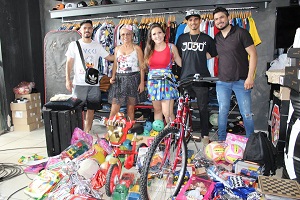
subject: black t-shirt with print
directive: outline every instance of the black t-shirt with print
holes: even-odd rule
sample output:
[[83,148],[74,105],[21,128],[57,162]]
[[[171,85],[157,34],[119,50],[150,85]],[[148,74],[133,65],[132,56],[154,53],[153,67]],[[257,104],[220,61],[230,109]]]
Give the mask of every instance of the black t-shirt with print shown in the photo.
[[231,26],[231,29],[225,38],[223,36],[221,32],[220,32],[215,36],[215,40],[218,53],[219,62],[218,71],[218,76],[219,80],[224,81],[237,81],[241,79],[243,80],[247,79],[249,67],[248,52],[244,49],[254,44],[253,40],[251,36],[248,31],[237,26]]
[[211,77],[210,73],[207,67],[207,60],[206,53],[209,53],[213,57],[217,56],[216,46],[214,41],[211,37],[206,34],[201,32],[200,35],[191,35],[188,33],[183,34],[179,36],[176,46],[177,46],[179,53],[182,59],[182,65],[181,76],[180,78],[181,80],[189,76],[192,76],[197,73],[204,77]]

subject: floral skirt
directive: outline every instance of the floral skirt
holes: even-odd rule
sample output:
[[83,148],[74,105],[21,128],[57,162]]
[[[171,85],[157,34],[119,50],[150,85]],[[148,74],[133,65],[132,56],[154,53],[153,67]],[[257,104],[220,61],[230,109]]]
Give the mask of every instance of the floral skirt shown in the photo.
[[[163,100],[177,99],[179,97],[179,93],[177,89],[176,80],[171,70],[165,69],[154,69],[156,70],[151,70],[148,74],[147,88],[148,90],[148,98],[150,101]],[[172,83],[169,79],[160,80],[154,80],[150,78],[154,75],[164,75],[173,81]]]

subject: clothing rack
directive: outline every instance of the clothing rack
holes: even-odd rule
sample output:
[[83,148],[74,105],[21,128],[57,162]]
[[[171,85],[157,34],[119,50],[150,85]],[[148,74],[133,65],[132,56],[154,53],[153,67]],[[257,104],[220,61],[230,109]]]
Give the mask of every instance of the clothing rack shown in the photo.
[[130,17],[145,16],[159,15],[174,14],[182,14],[185,12],[179,11],[174,11],[164,12],[156,13],[152,13],[152,9],[151,8],[149,13],[138,14],[126,15],[120,15],[115,18],[125,18]]
[[102,20],[113,19],[116,17],[112,17],[106,16],[108,17],[89,18],[80,19],[72,20],[64,20],[64,18],[62,18],[62,23],[66,23],[81,22],[87,20],[93,20],[91,21],[98,20]]
[[[100,20],[113,19],[126,18],[130,17],[147,16],[160,15],[177,14],[183,14],[186,12],[182,11],[171,11],[155,13],[152,12],[152,10],[151,8],[149,13],[136,14],[128,15],[119,15],[115,17],[111,17],[107,16],[107,17],[94,18],[90,18],[71,20],[64,20],[63,16],[62,19],[62,23],[67,23],[80,22],[86,20]],[[229,8],[225,8],[229,11],[243,10],[247,10],[258,9],[258,7],[257,7],[249,6],[251,7],[247,7]],[[207,12],[211,12],[215,10],[213,9],[207,9],[203,10],[197,10],[204,13]]]
[[[258,9],[258,7],[255,7],[251,6],[249,7],[245,7],[231,8],[226,8],[228,12],[229,11],[244,10],[246,10]],[[207,9],[203,10],[199,10],[197,11],[204,12],[212,12],[216,9]]]

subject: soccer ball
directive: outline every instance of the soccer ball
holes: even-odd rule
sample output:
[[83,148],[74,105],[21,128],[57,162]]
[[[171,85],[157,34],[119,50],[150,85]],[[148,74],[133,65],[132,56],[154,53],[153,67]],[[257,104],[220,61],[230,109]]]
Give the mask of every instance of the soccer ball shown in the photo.
[[164,122],[161,120],[155,120],[152,125],[152,129],[158,132],[162,131],[164,127]]
[[224,160],[224,153],[225,149],[223,145],[217,142],[212,142],[208,144],[205,148],[205,154],[207,158],[208,159],[214,161]]
[[225,160],[230,163],[234,163],[237,159],[239,159],[243,158],[243,148],[240,146],[236,144],[229,144],[225,149],[225,154],[224,152]]

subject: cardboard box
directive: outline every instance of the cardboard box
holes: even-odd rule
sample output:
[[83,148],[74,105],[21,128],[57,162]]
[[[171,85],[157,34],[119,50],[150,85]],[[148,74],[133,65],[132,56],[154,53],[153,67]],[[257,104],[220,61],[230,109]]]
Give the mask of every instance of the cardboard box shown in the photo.
[[10,107],[12,111],[21,110],[29,110],[33,108],[32,104],[30,103],[32,102],[28,102],[24,103],[10,103]]
[[286,87],[280,86],[280,90],[274,90],[274,91],[273,95],[277,97],[278,99],[283,100],[290,100],[290,90],[292,90],[288,87]]
[[268,76],[268,82],[271,83],[275,84],[279,84],[280,76],[284,75],[285,74],[285,70],[283,69],[279,69],[281,70],[272,70],[266,71],[266,75]]
[[291,58],[300,58],[300,48],[290,48],[288,52],[287,51],[287,56]]
[[33,123],[38,123],[36,122],[40,121],[40,117],[35,115],[36,116],[34,116],[27,118],[17,118],[13,117],[12,120],[13,118],[13,123],[14,125],[18,124],[19,126],[19,124],[26,125]]
[[285,67],[285,75],[288,76],[292,76],[298,79],[300,79],[300,67],[290,66],[292,67]]
[[300,80],[298,78],[291,75],[286,75],[284,81],[284,86],[288,87],[298,92],[300,92]]
[[20,131],[29,132],[35,130],[37,127],[37,123],[30,123],[32,124],[22,125],[23,124],[14,125],[14,130],[16,131]]
[[15,98],[17,99],[18,98],[25,98],[29,100],[30,101],[34,101],[42,99],[40,97],[40,93],[32,93],[30,94],[26,94],[22,95],[18,94],[15,94]]
[[41,100],[39,99],[40,100],[35,100],[31,102],[32,104],[33,109],[34,108],[38,108],[41,109]]
[[37,129],[38,129],[44,126],[44,124],[43,120],[39,120],[41,121],[37,122]]
[[298,58],[288,58],[290,59],[289,64],[290,62],[290,66],[300,67],[300,59]]
[[35,116],[37,114],[36,110],[37,112],[37,109],[30,109],[28,110],[13,110],[12,113],[12,117],[15,118],[27,118]]

